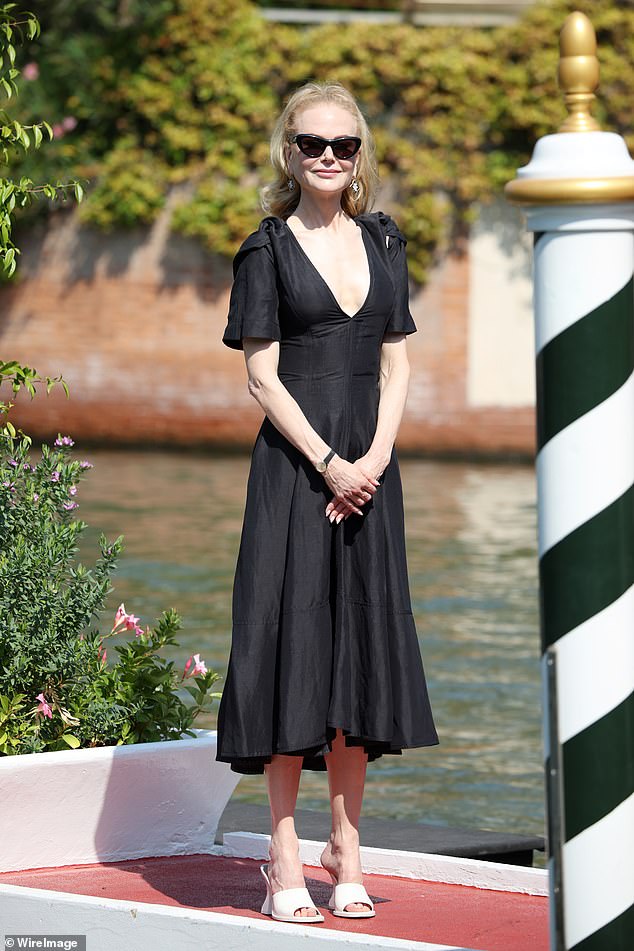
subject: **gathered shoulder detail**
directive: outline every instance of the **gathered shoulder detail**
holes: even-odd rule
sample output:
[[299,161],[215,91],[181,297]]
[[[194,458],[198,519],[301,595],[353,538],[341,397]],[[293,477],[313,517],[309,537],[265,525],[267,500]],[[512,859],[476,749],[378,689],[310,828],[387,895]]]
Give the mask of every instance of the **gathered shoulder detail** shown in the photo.
[[278,280],[274,242],[275,233],[281,231],[283,223],[279,218],[267,217],[261,222],[259,228],[248,236],[238,250],[233,260],[233,271],[234,279],[231,291],[228,319],[222,340],[225,345],[234,349],[243,349],[243,337],[255,337],[280,341],[282,337],[279,319],[279,300],[277,284]]
[[396,224],[393,218],[382,210],[357,216],[366,222],[369,227],[376,230],[375,235],[389,261],[394,282],[395,291],[392,312],[385,326],[385,333],[391,332],[409,334],[417,330],[409,308],[409,280],[407,264],[406,248],[407,240]]
[[357,219],[363,219],[369,223],[376,223],[384,236],[384,243],[387,247],[391,247],[395,241],[386,239],[396,239],[404,246],[407,244],[407,240],[402,232],[401,232],[393,218],[388,214],[382,211],[377,211],[359,215]]
[[272,247],[272,238],[280,236],[283,232],[284,225],[282,220],[273,216],[267,216],[261,221],[257,230],[248,235],[239,248],[234,257],[233,262],[233,274],[235,278],[239,266],[242,261],[250,252],[266,246]]

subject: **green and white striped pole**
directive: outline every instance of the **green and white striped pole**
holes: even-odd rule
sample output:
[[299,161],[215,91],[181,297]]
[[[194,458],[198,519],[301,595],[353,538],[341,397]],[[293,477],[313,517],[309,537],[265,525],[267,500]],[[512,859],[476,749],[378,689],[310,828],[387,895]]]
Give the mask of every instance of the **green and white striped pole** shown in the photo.
[[570,113],[558,134],[546,136],[537,143],[531,161],[506,188],[507,198],[525,208],[528,228],[534,233],[534,304],[536,324],[538,537],[544,697],[544,727],[551,891],[551,946],[558,951],[634,951],[634,190],[634,164],[620,135],[601,132],[588,111],[599,78],[595,36],[589,19],[577,11],[567,18],[561,33],[559,78]]

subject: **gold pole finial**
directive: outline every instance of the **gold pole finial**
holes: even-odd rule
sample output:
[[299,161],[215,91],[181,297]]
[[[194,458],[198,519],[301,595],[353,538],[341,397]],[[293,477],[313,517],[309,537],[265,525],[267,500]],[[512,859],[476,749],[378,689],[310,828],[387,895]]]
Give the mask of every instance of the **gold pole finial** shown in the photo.
[[560,32],[560,56],[558,72],[559,87],[564,91],[565,103],[570,113],[560,127],[558,132],[583,132],[600,130],[600,126],[590,113],[590,106],[595,97],[594,92],[599,83],[599,64],[596,54],[596,35],[591,22],[587,16],[581,12],[577,11],[568,15]]

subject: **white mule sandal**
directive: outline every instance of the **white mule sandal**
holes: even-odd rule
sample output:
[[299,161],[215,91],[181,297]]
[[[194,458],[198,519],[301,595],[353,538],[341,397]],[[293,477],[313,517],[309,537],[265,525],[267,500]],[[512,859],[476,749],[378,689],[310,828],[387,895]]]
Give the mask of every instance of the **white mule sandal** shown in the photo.
[[[373,904],[364,886],[358,883],[344,883],[338,884],[334,875],[330,872],[334,887],[328,905],[335,916],[355,918],[368,918],[376,915]],[[352,903],[362,903],[370,906],[369,910],[359,911],[345,911],[346,906]]]
[[[268,862],[259,866],[266,883],[267,894],[261,909],[262,914],[271,915],[275,920],[305,924],[324,922],[324,916],[318,911],[306,887],[299,887],[286,889],[273,893],[268,874]],[[317,913],[313,915],[295,915],[294,912],[303,907],[315,908]]]

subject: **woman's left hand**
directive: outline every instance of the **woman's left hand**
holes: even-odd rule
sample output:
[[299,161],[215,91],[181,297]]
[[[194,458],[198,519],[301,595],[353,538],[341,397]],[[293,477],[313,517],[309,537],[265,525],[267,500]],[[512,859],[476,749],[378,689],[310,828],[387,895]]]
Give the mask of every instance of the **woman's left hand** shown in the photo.
[[[365,454],[354,461],[352,464],[358,467],[364,476],[379,479],[382,475],[389,461],[379,460],[370,456]],[[344,500],[338,500],[333,498],[326,506],[325,514],[331,521],[339,523],[342,519],[346,519],[352,514],[357,514],[354,509]],[[361,507],[368,500],[358,500],[358,506]]]

